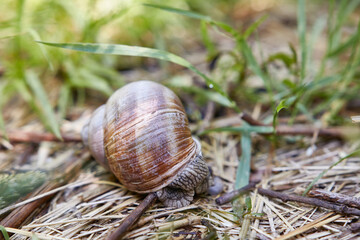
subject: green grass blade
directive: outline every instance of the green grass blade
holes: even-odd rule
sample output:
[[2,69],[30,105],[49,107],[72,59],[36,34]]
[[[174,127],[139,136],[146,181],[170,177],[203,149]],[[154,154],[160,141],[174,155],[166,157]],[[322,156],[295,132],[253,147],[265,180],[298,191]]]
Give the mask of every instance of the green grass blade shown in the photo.
[[302,83],[305,77],[306,69],[307,52],[306,41],[306,19],[305,4],[306,0],[298,0],[298,10],[297,15],[298,25],[298,29],[299,39],[301,51],[301,60],[300,79],[300,83]]
[[5,126],[5,122],[4,120],[2,110],[3,112],[3,106],[8,98],[7,94],[12,94],[6,91],[7,84],[8,86],[7,82],[1,82],[0,85],[0,96],[3,96],[0,99],[0,130],[3,134],[6,139],[7,139],[6,129]]
[[44,123],[54,135],[60,139],[61,139],[60,129],[58,121],[46,94],[46,92],[36,74],[30,71],[29,71],[27,72],[26,73],[26,82],[27,82],[35,97],[37,106],[42,113],[44,117],[43,118]]
[[0,229],[5,240],[9,240],[9,236],[5,228],[5,227],[0,225]]
[[183,58],[169,52],[161,50],[143,47],[136,46],[132,46],[116,44],[107,44],[75,43],[61,43],[43,42],[37,41],[40,43],[51,46],[56,47],[85,52],[97,54],[106,54],[127,56],[148,57],[166,61],[174,63],[185,67],[191,70],[201,76],[206,82],[209,88],[213,89],[224,96],[228,98],[231,103],[232,108],[239,112],[240,111],[235,104],[221,88],[218,84],[204,74],[189,62]]
[[360,150],[356,150],[358,151],[355,151],[342,158],[338,161],[333,164],[327,169],[326,169],[319,174],[308,186],[305,190],[303,194],[302,194],[303,196],[307,195],[307,194],[311,189],[326,173],[334,167],[346,159],[360,154]]
[[66,110],[69,103],[70,96],[70,92],[71,90],[68,82],[65,82],[61,87],[58,103],[58,108],[60,116],[60,120],[61,119],[65,118],[66,114]]
[[355,34],[354,34],[343,43],[333,50],[327,54],[327,57],[332,58],[330,57],[335,57],[342,53],[353,46],[355,44],[356,44],[357,35]]
[[113,92],[111,88],[107,82],[102,78],[95,75],[87,69],[83,68],[82,68],[78,70],[78,77],[80,77],[75,80],[76,82],[76,87],[85,87],[100,91],[101,92],[107,96],[110,96]]
[[242,153],[239,161],[239,165],[237,169],[235,187],[235,189],[238,189],[248,184],[249,183],[250,171],[251,151],[251,138],[249,133],[243,133],[241,136],[241,145]]
[[192,18],[202,20],[206,20],[204,21],[210,22],[212,21],[211,17],[200,14],[193,12],[185,10],[169,7],[163,5],[147,4],[142,4],[145,6],[159,9],[178,14]]
[[316,20],[313,26],[310,39],[308,44],[307,61],[307,69],[311,69],[312,68],[313,56],[313,50],[316,43],[324,30],[326,26],[326,18],[322,17],[321,17],[317,19]]
[[244,38],[246,39],[257,29],[259,25],[263,23],[268,17],[269,16],[265,15],[263,16],[259,19],[250,25],[246,30],[243,35]]
[[[45,58],[48,63],[49,67],[52,70],[50,71],[54,71],[54,67],[51,61],[50,60],[48,53],[46,49],[43,45],[39,45],[41,51]],[[40,40],[40,36],[37,31],[36,31],[33,29],[29,29],[28,32],[33,39],[35,41]]]
[[201,31],[202,41],[204,45],[207,50],[208,54],[208,60],[210,60],[216,56],[217,55],[217,51],[215,45],[211,40],[207,29],[207,25],[206,21],[201,21]]
[[256,60],[249,46],[245,40],[243,39],[241,39],[239,43],[245,57],[249,65],[249,68],[257,75],[263,80],[264,85],[266,88],[270,96],[271,101],[273,97],[273,93],[271,80],[262,70],[260,66]]

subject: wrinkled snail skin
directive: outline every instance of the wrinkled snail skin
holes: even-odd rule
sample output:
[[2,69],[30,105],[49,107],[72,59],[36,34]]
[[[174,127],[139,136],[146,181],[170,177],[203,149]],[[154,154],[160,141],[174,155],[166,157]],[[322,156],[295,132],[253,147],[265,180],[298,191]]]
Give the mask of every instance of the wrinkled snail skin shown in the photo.
[[107,103],[96,110],[93,114],[88,124],[84,126],[82,133],[84,143],[87,144],[96,160],[107,167],[119,180],[129,190],[141,193],[155,192],[164,205],[171,207],[182,207],[190,204],[195,193],[206,193],[213,181],[206,164],[202,157],[200,142],[191,136],[191,132],[188,126],[188,120],[180,100],[170,89],[151,81],[139,81],[126,85],[115,92],[109,99]]

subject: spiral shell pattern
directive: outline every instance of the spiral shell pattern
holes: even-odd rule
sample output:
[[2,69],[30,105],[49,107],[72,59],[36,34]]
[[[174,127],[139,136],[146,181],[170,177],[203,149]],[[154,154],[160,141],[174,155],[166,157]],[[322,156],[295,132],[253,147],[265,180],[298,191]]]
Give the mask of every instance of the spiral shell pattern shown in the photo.
[[188,120],[181,102],[177,96],[169,89],[159,84],[149,81],[139,81],[127,85],[118,90],[111,96],[106,105],[104,124],[104,146],[105,154],[111,170],[121,182],[130,190],[141,193],[152,192],[156,191],[164,187],[174,180],[176,174],[184,168],[200,151],[193,139],[188,124]]

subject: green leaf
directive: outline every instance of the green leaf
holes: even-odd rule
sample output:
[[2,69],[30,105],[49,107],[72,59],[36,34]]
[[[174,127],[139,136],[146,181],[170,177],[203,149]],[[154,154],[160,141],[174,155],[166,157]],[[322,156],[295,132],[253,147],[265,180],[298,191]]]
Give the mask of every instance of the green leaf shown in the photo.
[[58,102],[58,107],[61,119],[63,119],[66,115],[66,110],[69,102],[70,96],[70,87],[68,82],[65,82],[61,87],[60,94]]
[[235,189],[238,189],[248,184],[249,183],[250,171],[251,151],[251,138],[249,133],[242,133],[241,138],[241,148],[242,152],[241,156],[239,160],[239,164],[237,170],[236,176]]
[[281,53],[275,53],[277,54],[270,55],[267,61],[268,63],[273,61],[278,60],[282,61],[286,66],[289,69],[296,61],[295,57],[290,55],[290,54],[279,52]]
[[215,45],[211,40],[207,29],[207,25],[206,21],[201,21],[201,30],[202,42],[204,43],[206,50],[207,48],[208,55],[208,59],[211,59],[217,55],[217,53]]
[[269,16],[265,15],[263,16],[259,19],[250,25],[244,33],[243,35],[244,39],[246,39],[257,29],[259,25],[263,23],[267,18]]
[[193,86],[184,82],[182,78],[173,77],[175,78],[172,78],[168,85],[172,87],[180,88],[187,92],[194,93],[198,96],[209,101],[213,101],[227,107],[232,107],[232,102],[229,101],[226,97],[222,95],[217,92],[212,91],[195,86]]
[[26,74],[26,81],[28,84],[34,95],[36,100],[36,104],[43,115],[43,119],[44,123],[49,129],[57,138],[61,139],[60,127],[55,114],[50,103],[46,94],[46,92],[36,74],[31,71],[27,71]]
[[249,65],[249,68],[257,75],[262,79],[265,86],[272,99],[273,92],[272,87],[271,81],[269,77],[262,71],[260,66],[256,60],[249,46],[245,40],[243,39],[241,39],[241,40],[239,43],[243,53]]
[[281,100],[279,104],[277,106],[274,114],[273,121],[273,132],[275,136],[276,125],[278,114],[281,110],[289,107],[289,103],[288,98]]
[[132,46],[116,44],[107,44],[75,43],[61,43],[41,42],[37,42],[39,43],[51,46],[74,50],[79,51],[92,53],[99,54],[107,54],[127,56],[131,56],[148,57],[171,62],[185,67],[191,70],[201,76],[206,82],[209,88],[213,89],[227,98],[228,98],[231,103],[231,107],[237,111],[240,112],[234,101],[231,100],[228,96],[221,88],[218,84],[204,74],[196,68],[188,61],[174,54],[161,50],[143,47],[136,46]]
[[9,236],[4,226],[0,225],[0,229],[2,233],[5,240],[9,240]]
[[200,13],[197,13],[185,10],[169,7],[163,5],[147,4],[143,4],[144,6],[156,8],[170,12],[171,12],[185,16],[192,18],[202,20],[206,20],[204,21],[210,22],[212,21],[211,17],[199,14]]
[[85,87],[94,89],[100,91],[104,94],[108,96],[110,96],[113,92],[111,88],[107,82],[102,78],[95,75],[91,72],[85,68],[82,68],[78,70],[78,77],[80,78],[73,79],[73,84],[77,87]]
[[327,57],[331,58],[337,56],[342,53],[346,50],[350,48],[355,44],[356,44],[357,36],[356,34],[355,34],[350,37],[343,43],[333,50],[327,54]]

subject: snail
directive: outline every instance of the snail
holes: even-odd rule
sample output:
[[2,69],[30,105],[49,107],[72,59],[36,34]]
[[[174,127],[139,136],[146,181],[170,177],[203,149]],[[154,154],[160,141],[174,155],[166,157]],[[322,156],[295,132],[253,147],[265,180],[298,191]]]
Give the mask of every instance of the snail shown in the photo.
[[89,147],[91,153],[98,162],[113,173],[117,178],[128,190],[140,193],[156,192],[157,198],[166,206],[171,207],[181,207],[189,205],[193,199],[194,195],[208,192],[215,195],[222,191],[222,184],[218,181],[214,181],[208,167],[202,157],[200,141],[192,136],[188,124],[188,120],[183,105],[174,92],[162,85],[151,81],[138,81],[126,85],[115,92],[108,100],[106,104],[99,107],[92,115],[90,121],[82,128],[82,138],[85,145]]

